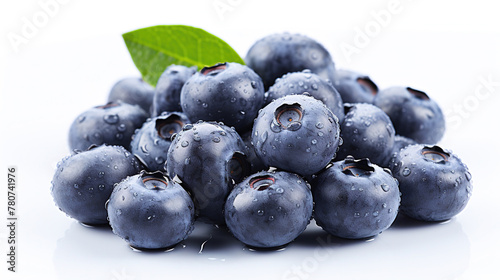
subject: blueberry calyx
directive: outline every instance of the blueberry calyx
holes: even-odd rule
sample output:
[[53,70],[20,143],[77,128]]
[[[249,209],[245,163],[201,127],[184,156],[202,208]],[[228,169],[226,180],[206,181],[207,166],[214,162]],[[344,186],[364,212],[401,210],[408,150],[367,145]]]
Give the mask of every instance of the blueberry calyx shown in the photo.
[[366,91],[370,93],[375,96],[378,92],[379,90],[377,86],[368,76],[363,76],[365,77],[360,77],[356,79],[356,82],[361,85],[362,88]]
[[347,175],[358,177],[370,176],[375,170],[372,165],[368,158],[365,158],[357,160],[352,157],[353,156],[348,156],[345,160],[342,168],[342,172]]
[[249,184],[252,189],[254,189],[258,191],[262,191],[267,189],[272,185],[275,183],[275,178],[271,176],[258,176],[256,177],[251,179]]
[[159,171],[152,172],[142,171],[141,170],[140,177],[144,187],[149,190],[165,190],[168,186],[168,179],[166,179],[163,173]]
[[232,157],[228,162],[229,176],[233,181],[238,182],[242,181],[246,175],[250,174],[251,167],[247,160],[245,155],[244,154],[239,152],[235,152]]
[[97,106],[94,108],[101,109],[106,109],[114,107],[120,106],[120,104],[115,102],[109,102],[104,105]]
[[421,153],[425,160],[428,161],[436,163],[443,164],[447,162],[450,156],[450,154],[444,151],[441,147],[437,146],[433,146],[431,147],[427,146],[423,148],[422,147]]
[[218,74],[227,68],[227,63],[219,63],[209,67],[204,67],[200,72],[201,74],[206,76],[207,75],[214,76]]
[[172,136],[177,133],[183,128],[184,124],[181,120],[179,116],[172,113],[169,117],[165,118],[158,118],[156,121],[155,127],[160,137],[167,140],[172,139]]
[[423,100],[430,100],[429,96],[424,92],[410,87],[408,87],[406,88],[409,93],[418,99]]
[[292,104],[284,104],[277,108],[275,112],[275,117],[273,122],[275,127],[277,126],[281,129],[289,130],[294,131],[298,130],[301,126],[301,122],[303,115],[303,111],[300,105],[296,103]]

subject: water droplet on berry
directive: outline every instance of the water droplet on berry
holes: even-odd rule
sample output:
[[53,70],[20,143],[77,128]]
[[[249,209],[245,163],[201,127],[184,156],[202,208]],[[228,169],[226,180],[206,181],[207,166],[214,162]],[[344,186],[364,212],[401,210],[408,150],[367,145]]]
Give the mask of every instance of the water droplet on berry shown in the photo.
[[268,217],[269,222],[270,221],[273,221],[274,219],[274,215],[273,217],[272,215]]
[[253,81],[251,81],[251,84],[252,88],[256,89],[257,87],[257,82]]
[[208,108],[208,104],[204,102],[202,104],[203,109],[204,108]]
[[121,215],[122,213],[123,212],[119,209],[116,210],[116,215]]
[[276,193],[280,193],[280,194],[284,192],[284,189],[282,188],[277,188],[276,191]]
[[142,145],[144,146],[140,146],[141,151],[146,154],[150,153],[149,152],[147,146],[147,144]]
[[119,116],[116,114],[108,114],[103,117],[104,121],[109,124],[116,124],[119,120]]
[[124,138],[123,134],[119,133],[118,132],[115,136],[116,139],[120,140]]
[[155,161],[157,164],[161,164],[165,162],[164,158],[160,156],[156,157],[155,156]]
[[182,147],[187,147],[189,144],[189,142],[185,140],[186,141],[182,141],[181,144]]
[[471,173],[468,171],[465,172],[465,176],[467,180],[467,181],[471,181],[472,177]]
[[105,189],[105,185],[104,184],[100,184],[98,187],[98,189],[102,191],[103,190]]
[[79,185],[78,184],[74,184],[74,188],[77,189],[79,188]]
[[78,118],[78,122],[81,123],[86,119],[86,116],[81,116]]
[[383,191],[388,192],[390,189],[389,185],[385,184],[382,184],[381,187]]
[[317,122],[315,126],[317,127],[315,128],[322,129],[324,127],[323,123],[319,122],[318,123]]
[[127,128],[125,124],[121,123],[123,124],[118,125],[117,128],[118,131],[122,132],[126,131]]
[[311,144],[316,145],[318,141],[316,139],[312,139],[311,142]]
[[405,176],[409,176],[411,172],[411,170],[407,167],[405,167],[402,172],[402,175]]
[[260,216],[264,215],[264,210],[259,210],[258,209],[257,214]]
[[354,217],[360,217],[360,213],[359,212],[355,212],[354,215]]
[[218,137],[214,137],[212,140],[213,142],[218,143],[222,140]]

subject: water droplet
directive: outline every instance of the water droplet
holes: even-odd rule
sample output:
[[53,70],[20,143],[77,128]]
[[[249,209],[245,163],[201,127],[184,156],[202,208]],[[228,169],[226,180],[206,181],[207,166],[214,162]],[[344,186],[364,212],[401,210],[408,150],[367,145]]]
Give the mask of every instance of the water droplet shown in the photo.
[[155,157],[155,162],[158,164],[163,164],[165,161],[163,157],[159,156],[157,157]]
[[311,152],[311,148],[309,147],[307,148],[306,149],[307,154],[308,153]]
[[197,142],[198,142],[202,139],[201,138],[198,134],[194,134],[193,136],[193,140]]
[[189,144],[189,142],[185,140],[186,141],[182,141],[181,144],[182,147],[187,147]]
[[77,189],[79,188],[78,184],[74,184],[74,188]]
[[264,210],[259,210],[258,209],[257,214],[260,216],[264,215]]
[[359,212],[355,212],[354,215],[354,217],[360,217],[360,213]]
[[256,89],[257,87],[257,82],[253,81],[251,81],[251,84],[252,88]]
[[270,221],[273,221],[274,219],[274,215],[273,217],[272,215],[268,217],[269,222]]
[[317,122],[315,126],[317,127],[315,128],[322,129],[324,127],[323,123],[319,122],[318,123]]
[[318,90],[318,85],[316,84],[312,84],[311,87],[313,90]]
[[189,157],[187,157],[184,162],[186,164],[184,165],[189,165],[191,160]]
[[379,213],[378,211],[374,211],[372,215],[375,217],[376,217],[380,214]]
[[149,152],[147,146],[147,144],[142,145],[144,146],[140,146],[141,151],[146,154],[150,153]]
[[116,124],[119,120],[119,116],[116,114],[108,114],[110,115],[105,115],[103,118],[106,123],[111,124]]
[[300,208],[301,206],[298,202],[296,205],[297,208]]
[[284,192],[284,189],[282,188],[277,188],[276,191],[276,193],[280,193],[280,194]]
[[127,128],[125,124],[121,123],[123,124],[118,125],[117,128],[118,131],[122,132],[126,131]]
[[320,137],[321,137],[325,134],[324,133],[320,131],[316,134]]
[[208,104],[204,102],[203,101],[202,106],[203,108],[207,108],[208,106]]
[[212,140],[213,142],[218,143],[222,140],[218,137],[214,137]]
[[137,191],[136,193],[135,191],[133,194],[134,197],[137,197],[138,195]]
[[411,170],[407,167],[405,167],[402,172],[402,175],[405,176],[409,176],[411,172]]
[[112,167],[116,170],[118,170],[118,166],[116,165],[115,165]]
[[311,144],[316,145],[318,141],[316,139],[312,139],[311,142]]
[[386,202],[385,204],[384,202],[382,205],[382,208],[386,208],[387,206]]
[[81,123],[86,119],[86,116],[81,116],[78,118],[78,122]]
[[472,177],[471,173],[468,171],[465,172],[465,176],[467,180],[467,181],[471,181]]
[[385,184],[382,184],[381,187],[383,191],[388,192],[390,189],[389,185]]
[[104,184],[100,184],[98,187],[98,189],[102,191],[103,190],[105,189],[105,185]]
[[123,134],[122,133],[118,133],[115,135],[116,139],[120,140],[124,138]]
[[119,209],[116,210],[116,215],[121,215],[122,213],[123,212]]
[[230,101],[231,103],[235,103],[236,101],[236,97],[231,97]]
[[364,124],[367,128],[368,127],[371,125],[371,122],[369,121],[365,121]]

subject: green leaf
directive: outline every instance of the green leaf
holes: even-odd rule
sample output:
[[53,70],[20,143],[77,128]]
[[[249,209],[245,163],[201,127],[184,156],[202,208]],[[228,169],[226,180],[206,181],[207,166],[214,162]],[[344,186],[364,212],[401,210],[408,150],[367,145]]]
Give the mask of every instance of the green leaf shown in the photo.
[[126,33],[122,35],[127,47],[136,66],[142,74],[144,80],[155,87],[158,79],[167,67],[172,64],[191,66],[196,66],[200,69],[206,66],[211,66],[217,63],[228,62],[236,62],[244,65],[243,59],[226,42],[202,29],[189,26],[179,25],[159,25],[136,30]]

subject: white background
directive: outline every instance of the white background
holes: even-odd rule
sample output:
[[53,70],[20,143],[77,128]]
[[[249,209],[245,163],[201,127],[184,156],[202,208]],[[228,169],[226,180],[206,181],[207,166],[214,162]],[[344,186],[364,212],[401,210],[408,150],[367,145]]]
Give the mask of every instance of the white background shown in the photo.
[[[1,139],[0,264],[1,279],[172,279],[176,278],[189,279],[387,279],[498,279],[500,254],[500,190],[498,174],[500,151],[498,143],[500,76],[500,18],[494,1],[265,1],[231,0],[177,1],[86,1],[68,0],[46,11],[40,3],[53,2],[48,0],[31,1],[2,1],[0,5],[0,41]],[[329,237],[312,223],[306,232],[282,252],[251,252],[224,231],[200,224],[191,237],[169,253],[135,253],[119,238],[106,229],[86,228],[66,216],[54,206],[49,189],[57,162],[69,153],[67,135],[69,126],[76,116],[90,107],[103,104],[112,85],[122,77],[139,75],[121,38],[121,33],[158,24],[185,24],[203,28],[225,40],[243,57],[256,40],[271,33],[286,31],[305,34],[321,42],[332,54],[338,68],[346,68],[368,73],[381,89],[393,85],[407,85],[425,91],[441,105],[449,120],[446,136],[440,144],[453,150],[468,165],[473,176],[474,190],[467,208],[447,223],[429,224],[401,220],[373,240],[350,242]],[[18,167],[18,273],[7,272],[6,183],[7,166]],[[36,30],[23,35],[29,22],[35,24]],[[22,43],[13,44],[10,38],[22,35]]]

